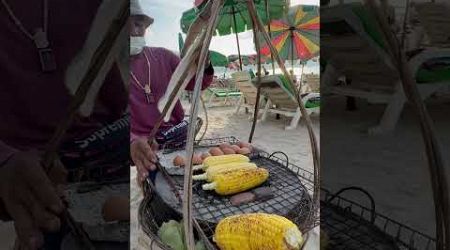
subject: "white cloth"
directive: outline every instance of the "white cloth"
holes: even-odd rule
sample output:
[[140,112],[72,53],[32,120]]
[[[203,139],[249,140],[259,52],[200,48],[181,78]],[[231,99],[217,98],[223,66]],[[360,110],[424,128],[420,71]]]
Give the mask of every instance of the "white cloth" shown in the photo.
[[153,23],[153,19],[149,14],[144,12],[139,1],[140,0],[130,0],[130,15],[133,16],[140,15],[144,16],[148,18],[149,24]]

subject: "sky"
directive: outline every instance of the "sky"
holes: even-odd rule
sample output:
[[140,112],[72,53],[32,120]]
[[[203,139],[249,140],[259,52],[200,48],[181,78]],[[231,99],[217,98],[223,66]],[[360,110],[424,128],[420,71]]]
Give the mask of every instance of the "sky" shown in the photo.
[[[179,21],[183,12],[193,7],[194,0],[140,0],[143,10],[155,19],[154,23],[147,32],[146,39],[149,46],[162,47],[178,52],[178,33],[181,32]],[[210,49],[214,50],[226,55],[237,54],[237,45],[235,35],[230,35],[219,37],[213,37],[211,44]],[[255,52],[252,37],[252,31],[241,33],[239,35],[241,54],[254,54]],[[319,5],[319,0],[291,0],[291,5],[305,4],[306,5]]]

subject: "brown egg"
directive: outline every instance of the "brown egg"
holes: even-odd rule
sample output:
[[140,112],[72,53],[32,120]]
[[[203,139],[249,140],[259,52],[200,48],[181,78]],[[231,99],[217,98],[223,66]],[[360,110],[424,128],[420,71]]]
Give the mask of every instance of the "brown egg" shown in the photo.
[[130,219],[130,205],[129,198],[125,196],[111,196],[103,203],[102,212],[102,216],[104,220],[108,222],[113,221],[129,221]]
[[180,167],[185,165],[185,162],[184,157],[183,157],[179,155],[178,155],[174,158],[173,162],[174,166],[180,166]]
[[226,155],[233,154],[237,153],[230,147],[231,148],[225,148],[223,149],[223,153]]
[[244,148],[248,148],[251,152],[253,148],[253,147],[250,143],[244,142],[240,142],[238,143],[239,147]]
[[211,148],[209,151],[209,153],[213,156],[217,156],[222,155],[224,154],[222,150],[220,148],[216,147],[215,148]]
[[228,143],[223,143],[219,145],[219,146],[222,151],[226,148],[230,148],[231,145]]
[[207,152],[203,153],[201,156],[202,160],[206,159],[207,157],[211,156],[211,154]]
[[246,155],[251,153],[251,150],[248,148],[244,147],[237,151],[238,154],[241,154]]
[[241,148],[237,145],[232,145],[229,147],[235,151],[235,152],[239,150]]
[[204,162],[203,161],[200,154],[195,154],[193,157],[193,165],[200,165]]

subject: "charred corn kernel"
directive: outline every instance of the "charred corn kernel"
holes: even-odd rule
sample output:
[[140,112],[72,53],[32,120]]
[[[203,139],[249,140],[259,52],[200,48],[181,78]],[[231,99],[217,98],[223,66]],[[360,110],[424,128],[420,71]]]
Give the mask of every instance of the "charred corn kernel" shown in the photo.
[[228,154],[230,155],[210,156],[204,159],[203,164],[203,165],[194,167],[194,170],[199,170],[201,169],[206,170],[208,167],[216,165],[220,165],[229,163],[240,162],[248,162],[251,160],[246,156],[238,154]]
[[263,168],[248,168],[246,169],[238,169],[235,171],[229,171],[218,173],[214,176],[214,181],[211,183],[205,184],[201,187],[205,190],[215,190],[217,194],[222,195],[228,195],[237,193],[242,192],[257,186],[261,184],[268,179],[269,175],[268,171]]
[[278,215],[261,213],[253,213],[251,214],[234,215],[221,220],[216,227],[213,240],[214,240],[221,250],[252,250],[256,249],[279,250],[296,250],[300,249],[303,243],[303,239],[302,234],[296,225],[288,219]]
[[224,172],[233,171],[240,169],[253,168],[257,168],[257,165],[253,163],[247,162],[243,163],[231,163],[219,165],[212,166],[208,168],[205,170],[206,172],[202,174],[193,176],[193,180],[207,180],[208,182],[212,182],[217,174]]

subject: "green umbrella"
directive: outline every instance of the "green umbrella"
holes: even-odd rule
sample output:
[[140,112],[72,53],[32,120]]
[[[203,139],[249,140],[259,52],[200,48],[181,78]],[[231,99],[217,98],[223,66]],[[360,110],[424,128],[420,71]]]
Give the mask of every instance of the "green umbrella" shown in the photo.
[[[252,22],[250,14],[248,12],[246,0],[226,0],[224,6],[221,11],[219,21],[216,30],[216,35],[220,36],[235,33],[238,47],[238,53],[240,57],[239,39],[237,34],[252,29]],[[271,18],[281,18],[288,9],[289,4],[289,0],[253,0],[255,4],[258,15],[263,23],[269,23]],[[190,26],[194,21],[203,9],[207,1],[202,1],[204,2],[197,7],[190,9],[183,13],[180,23],[181,23],[181,28],[184,33],[188,32]]]
[[210,50],[209,52],[210,54],[210,59],[213,66],[221,67],[225,67],[227,66],[229,62],[228,63],[228,58],[224,55],[218,52]]
[[[210,50],[209,53],[210,59],[213,66],[221,67],[225,67],[229,64],[227,56],[224,55],[218,52]],[[184,40],[181,33],[180,34],[179,32],[178,37],[179,50],[181,54],[181,52],[184,46]]]

